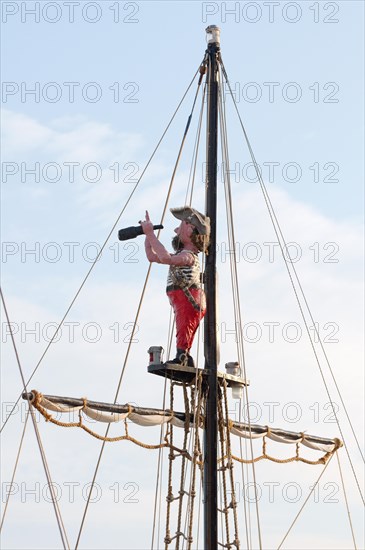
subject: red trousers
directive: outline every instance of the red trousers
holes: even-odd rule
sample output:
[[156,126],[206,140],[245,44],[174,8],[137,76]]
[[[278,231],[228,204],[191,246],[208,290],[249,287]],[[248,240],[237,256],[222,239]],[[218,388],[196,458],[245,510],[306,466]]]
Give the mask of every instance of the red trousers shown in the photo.
[[176,290],[168,291],[167,295],[175,313],[176,331],[177,348],[189,351],[192,346],[195,334],[201,320],[204,316],[206,312],[206,303],[205,294],[202,289],[191,289],[190,292],[201,309],[200,311],[194,308],[182,290]]

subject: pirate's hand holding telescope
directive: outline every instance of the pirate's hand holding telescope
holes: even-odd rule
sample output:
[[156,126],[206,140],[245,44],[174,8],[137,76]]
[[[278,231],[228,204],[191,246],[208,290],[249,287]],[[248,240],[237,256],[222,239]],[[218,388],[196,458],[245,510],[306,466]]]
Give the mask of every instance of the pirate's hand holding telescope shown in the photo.
[[175,254],[170,254],[157,238],[153,231],[154,227],[149,217],[148,211],[146,211],[146,219],[139,222],[145,235],[146,235],[145,246],[146,255],[149,261],[164,264],[176,266],[191,266],[194,262],[194,258],[191,252],[198,252],[191,240],[192,225],[184,221],[175,230],[176,235],[173,240],[173,246],[176,252]]
[[154,233],[154,228],[153,224],[150,220],[149,214],[146,209],[145,220],[140,222],[141,228],[146,237],[145,242],[145,250],[147,258],[150,262],[163,263],[170,263],[168,262],[170,255],[163,245],[159,241]]

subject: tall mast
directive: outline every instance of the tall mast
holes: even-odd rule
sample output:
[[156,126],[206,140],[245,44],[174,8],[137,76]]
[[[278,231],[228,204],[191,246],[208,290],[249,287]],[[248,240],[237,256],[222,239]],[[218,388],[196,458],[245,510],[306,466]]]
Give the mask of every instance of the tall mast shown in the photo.
[[217,157],[218,135],[218,64],[217,57],[220,41],[220,29],[214,25],[210,25],[206,30],[209,39],[207,53],[208,59],[207,86],[208,94],[207,116],[206,201],[206,214],[210,217],[211,223],[210,245],[205,268],[205,284],[208,305],[204,323],[205,333],[205,367],[208,371],[207,382],[206,422],[204,436],[205,443],[204,451],[204,550],[214,550],[218,549],[217,528],[217,511],[218,507],[217,494],[217,434],[218,430],[217,413],[217,377],[218,355],[216,297],[216,228],[217,206]]

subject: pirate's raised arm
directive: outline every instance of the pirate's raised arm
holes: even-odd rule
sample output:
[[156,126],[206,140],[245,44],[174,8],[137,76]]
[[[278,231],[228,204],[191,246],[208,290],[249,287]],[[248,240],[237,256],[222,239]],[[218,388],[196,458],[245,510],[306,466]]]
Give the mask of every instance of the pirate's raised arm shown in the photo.
[[163,264],[181,266],[187,265],[188,266],[194,264],[194,258],[192,253],[184,250],[177,254],[170,254],[158,239],[154,233],[153,224],[150,220],[148,211],[146,211],[145,220],[140,222],[143,231],[146,236],[145,245],[145,250],[147,258],[150,262],[154,262]]

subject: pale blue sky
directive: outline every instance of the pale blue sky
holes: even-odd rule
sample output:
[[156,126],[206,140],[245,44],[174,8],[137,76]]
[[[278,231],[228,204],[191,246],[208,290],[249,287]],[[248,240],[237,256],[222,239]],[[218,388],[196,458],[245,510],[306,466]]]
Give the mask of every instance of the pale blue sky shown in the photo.
[[[326,11],[321,3],[300,2],[299,22],[291,23],[284,21],[283,13],[294,19],[295,11],[285,8],[285,2],[274,9],[274,23],[269,23],[269,7],[262,4],[260,20],[255,23],[245,22],[244,17],[253,19],[255,11],[243,12],[243,2],[235,16],[226,14],[226,23],[222,22],[224,4],[231,7],[235,3],[205,3],[217,6],[218,13],[214,16],[205,15],[206,24],[219,23],[222,28],[222,53],[232,83],[238,82],[241,93],[240,104],[258,158],[263,161],[296,162],[310,166],[316,161],[320,163],[335,162],[339,165],[339,183],[314,184],[314,171],[307,170],[307,178],[303,177],[299,184],[284,183],[285,190],[304,201],[307,197],[324,212],[342,219],[361,216],[362,163],[358,160],[363,147],[362,125],[363,103],[362,2],[330,3]],[[30,98],[24,105],[20,101],[20,94],[10,97],[3,107],[31,115],[41,122],[48,122],[60,116],[86,115],[104,124],[111,124],[115,131],[143,133],[146,145],[154,143],[203,53],[204,30],[203,13],[211,9],[198,2],[138,2],[138,13],[132,16],[138,23],[112,23],[114,13],[107,1],[100,4],[100,21],[94,24],[82,20],[81,6],[75,8],[75,23],[68,23],[68,9],[60,3],[60,21],[53,24],[44,21],[41,13],[41,23],[33,23],[34,16],[24,14],[27,23],[20,23],[21,14],[9,15],[3,29],[4,62],[2,76],[4,81],[49,83],[55,81],[61,85],[63,96],[58,103],[35,102]],[[66,99],[68,91],[62,82],[80,82],[81,86],[94,80],[100,84],[104,96],[96,104],[89,104],[80,97],[79,87],[75,89],[75,102],[71,105]],[[139,86],[136,104],[114,104],[110,87],[116,80],[121,83],[134,82]],[[297,82],[304,94],[297,104],[282,100],[282,88],[289,82]],[[250,104],[241,97],[246,82],[258,82],[262,89],[262,100]],[[269,87],[263,82],[279,82],[273,104],[268,101]],[[334,82],[337,91],[333,96],[339,103],[322,103],[335,88],[322,89],[329,82]],[[309,87],[319,82],[319,103],[314,102],[315,90]],[[132,2],[130,9],[121,11],[120,18],[127,18],[134,8]],[[316,3],[318,7],[320,22],[314,23]],[[123,98],[133,91],[131,87],[121,92]],[[339,23],[322,23],[325,17]],[[49,8],[49,19],[57,13]],[[93,18],[94,14],[91,8],[86,14]],[[241,160],[238,153],[231,160]]]
[[[43,13],[44,2],[39,3],[40,23],[25,11],[35,2],[2,2],[2,124],[4,131],[2,154],[2,191],[3,287],[25,370],[30,374],[47,344],[41,328],[61,318],[91,264],[84,257],[96,253],[89,243],[102,243],[135,183],[128,180],[115,183],[110,166],[119,163],[122,179],[135,168],[138,176],[205,53],[205,26],[215,23],[221,27],[222,56],[232,84],[239,96],[238,106],[286,237],[299,245],[303,256],[296,266],[314,313],[327,337],[326,322],[339,325],[339,343],[327,345],[329,356],[358,432],[362,433],[362,255],[364,114],[363,3],[359,1],[323,2],[279,2],[271,22],[268,2],[253,2],[247,12],[247,2],[119,2],[119,23],[114,22],[116,2],[95,2],[101,20],[90,24],[81,15],[88,1],[75,5],[74,22],[69,23],[69,8],[60,0]],[[44,392],[112,401],[126,346],[127,324],[132,320],[147,267],[141,238],[130,249],[117,242],[115,234],[68,318],[83,327],[91,321],[100,324],[103,336],[95,345],[85,341],[77,328],[74,344],[65,337],[51,348],[31,385]],[[301,322],[278,256],[271,265],[264,243],[275,241],[257,185],[243,176],[250,160],[230,103],[227,99],[231,167],[237,164],[242,178],[232,181],[241,262],[238,266],[246,321],[264,322]],[[252,400],[258,403],[273,401],[281,403],[274,424],[331,437],[339,435],[336,426],[325,422],[327,398],[305,337],[295,346],[279,338],[273,346],[264,338],[257,344],[248,343],[247,358]],[[106,493],[115,480],[139,484],[139,505],[113,507],[104,501],[91,512],[82,548],[141,548],[133,542],[139,514],[148,515],[153,504],[155,456],[151,459],[151,476],[145,469],[146,455],[117,445],[107,450],[99,480]],[[165,269],[153,268],[151,285],[139,324],[139,345],[134,347],[120,400],[161,406],[162,384],[145,373],[146,349],[153,344],[165,346],[169,313],[164,293]],[[135,224],[149,207],[153,219],[157,222],[195,90],[190,94],[118,227]],[[86,484],[91,477],[99,446],[84,435],[40,424],[50,458],[52,472],[61,485],[71,479]],[[286,548],[351,548],[351,541],[343,503],[332,507],[321,500],[321,516],[329,529],[322,535],[311,530],[319,507],[309,512]],[[46,511],[40,524],[45,533],[44,548],[60,546],[49,504],[30,502],[27,512],[34,523],[19,534],[19,518],[25,509],[18,493],[4,528],[4,548],[11,550],[34,541],[41,508]],[[297,509],[279,499],[275,506],[262,502],[265,548],[275,547]],[[9,338],[3,332],[3,401],[12,402],[21,390]],[[182,205],[197,122],[196,110],[170,205]],[[31,430],[26,441],[27,459],[20,463],[19,482],[44,480]],[[3,430],[8,452],[2,477],[9,480],[22,424],[17,417]],[[73,542],[77,531],[83,501],[79,494],[76,511],[66,498],[61,501]],[[361,527],[359,498],[347,465],[346,472],[359,548]],[[290,467],[289,479],[301,482],[304,495],[319,473]],[[281,410],[288,401],[298,402],[303,413],[296,425],[289,425]],[[257,242],[263,252],[262,262],[252,263],[242,256],[247,242]],[[261,480],[279,480],[282,488],[288,480],[287,474],[270,466],[260,472]],[[61,171],[59,181],[52,182],[41,176],[47,163],[56,163]],[[150,547],[150,522],[139,528],[143,548]],[[85,100],[80,90],[95,92],[94,82],[103,95],[95,103]],[[233,317],[223,296],[221,319],[231,329]],[[167,216],[162,239],[168,246],[175,222]],[[21,93],[37,84],[41,87],[39,102],[29,95],[22,101]],[[221,295],[226,289],[227,257],[220,264]],[[38,182],[24,171],[38,162],[42,172]],[[85,178],[81,169],[92,162],[102,169],[98,179],[91,170]],[[57,91],[62,93],[58,102],[46,101],[42,95]],[[116,343],[110,326],[120,323],[122,338]],[[75,100],[70,102],[66,82],[75,82]],[[40,341],[25,332],[39,323]],[[287,181],[294,176],[287,166],[300,167],[299,181]],[[340,483],[334,463],[327,482]],[[197,175],[197,187],[202,181],[203,147]],[[224,9],[236,6],[238,11],[224,20]],[[356,466],[360,467],[354,443],[348,435]],[[76,162],[74,181],[70,181],[68,165]],[[108,532],[103,543],[97,537],[104,525]],[[232,360],[231,341],[222,358]],[[202,207],[203,192],[198,190],[195,204]],[[318,403],[320,420],[314,419],[313,403]],[[273,182],[267,166],[277,163]],[[90,19],[97,13],[91,5],[85,15]],[[121,101],[113,102],[117,81]],[[337,263],[324,261],[332,250]],[[295,90],[302,94],[297,102],[290,101]],[[74,243],[74,261],[70,261],[70,242]],[[250,101],[255,93],[262,93],[257,102]],[[269,100],[269,89],[274,89],[273,101]],[[59,17],[55,24],[44,20]],[[317,242],[320,261],[315,260]]]

